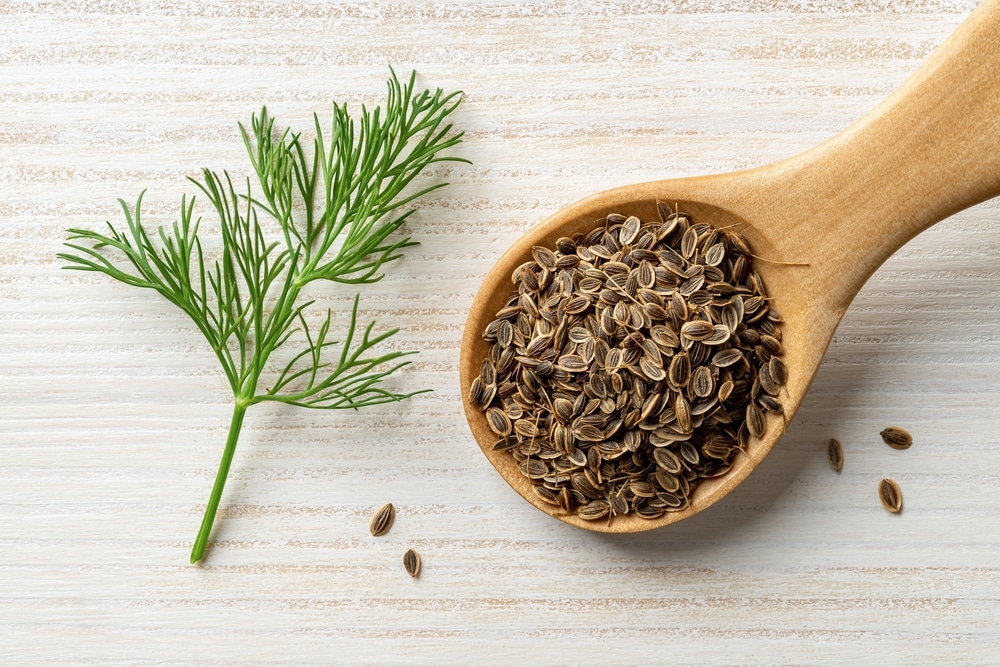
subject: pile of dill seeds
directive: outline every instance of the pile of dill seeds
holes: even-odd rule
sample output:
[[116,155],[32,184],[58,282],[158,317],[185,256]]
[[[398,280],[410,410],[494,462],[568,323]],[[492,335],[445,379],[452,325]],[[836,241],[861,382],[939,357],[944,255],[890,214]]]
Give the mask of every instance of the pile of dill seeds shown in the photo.
[[469,400],[485,412],[487,424],[497,438],[492,448],[509,452],[541,501],[590,521],[633,513],[648,520],[688,507],[692,491],[700,480],[723,475],[730,469],[737,452],[766,431],[766,413],[783,413],[779,397],[788,375],[781,354],[780,316],[773,310],[746,241],[735,231],[719,230],[660,205],[658,222],[642,222],[635,216],[609,215],[588,233],[558,239],[554,248],[534,247],[532,261],[520,265],[512,275],[515,290],[482,335],[492,345],[470,390]]

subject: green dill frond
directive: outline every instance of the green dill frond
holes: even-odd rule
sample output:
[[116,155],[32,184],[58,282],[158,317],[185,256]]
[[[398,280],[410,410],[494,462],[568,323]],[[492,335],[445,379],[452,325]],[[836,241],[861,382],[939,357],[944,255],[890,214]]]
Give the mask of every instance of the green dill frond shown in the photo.
[[[346,106],[334,103],[327,124],[314,115],[315,139],[307,148],[300,133],[278,128],[265,107],[239,128],[256,182],[235,183],[228,173],[204,169],[199,178],[190,179],[220,219],[221,255],[212,261],[205,257],[194,212],[195,196],[182,196],[179,218],[171,226],[148,231],[141,221],[143,193],[132,206],[120,200],[125,222],[120,228],[109,222],[107,233],[71,228],[61,257],[67,269],[102,273],[125,284],[155,290],[188,315],[214,351],[235,395],[234,418],[216,482],[192,556],[192,563],[202,558],[246,408],[263,400],[317,409],[357,408],[402,400],[420,392],[400,394],[381,387],[384,379],[410,362],[403,359],[414,352],[375,352],[375,348],[395,334],[397,329],[376,332],[376,322],[358,326],[359,295],[355,295],[345,333],[338,341],[330,338],[334,313],[329,311],[317,329],[309,325],[306,313],[312,302],[300,299],[303,287],[318,280],[360,286],[380,281],[385,267],[416,242],[394,235],[414,211],[415,201],[446,184],[440,182],[416,188],[413,181],[436,162],[467,162],[449,153],[463,138],[447,120],[460,104],[461,93],[417,92],[415,71],[404,85],[392,71],[385,105],[352,116]],[[304,347],[272,365],[287,343],[304,339]],[[275,220],[281,236],[269,239],[261,219]]]

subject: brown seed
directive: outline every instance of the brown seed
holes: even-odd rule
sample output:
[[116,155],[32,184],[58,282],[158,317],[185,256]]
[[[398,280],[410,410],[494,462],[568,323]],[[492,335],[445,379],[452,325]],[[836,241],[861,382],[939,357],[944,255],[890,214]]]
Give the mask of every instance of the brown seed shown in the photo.
[[770,354],[777,355],[782,353],[782,347],[780,341],[774,337],[766,334],[761,336],[761,343]]
[[890,426],[881,431],[880,434],[885,443],[894,449],[901,450],[908,449],[912,444],[912,437],[908,431],[899,427],[894,426]]
[[577,513],[580,518],[586,520],[597,520],[608,516],[611,510],[610,504],[604,500],[593,500],[578,509]]
[[643,357],[639,362],[639,368],[646,377],[653,381],[657,381],[662,380],[666,377],[666,373],[661,365],[652,360],[647,357]]
[[691,367],[689,355],[684,351],[674,356],[669,367],[668,375],[670,383],[676,387],[682,387],[686,385],[688,381]]
[[715,438],[705,442],[701,449],[706,456],[726,461],[733,452],[735,443],[730,440],[726,440],[721,438]]
[[523,476],[533,480],[541,479],[546,476],[549,472],[548,466],[540,460],[536,459],[527,459],[517,467]]
[[524,289],[534,292],[538,291],[540,288],[538,277],[530,267],[526,266],[515,272],[516,279],[520,282]]
[[373,536],[382,536],[388,533],[393,523],[395,515],[394,507],[391,503],[387,503],[374,513],[370,521],[370,531]]
[[530,341],[526,347],[526,352],[529,357],[536,357],[540,355],[551,346],[551,337],[544,335],[539,335],[530,340]]
[[691,227],[686,230],[682,236],[680,249],[682,257],[689,258],[694,254],[698,235],[694,227]]
[[587,465],[587,455],[580,449],[573,447],[567,454],[567,461],[574,467],[580,468]]
[[632,493],[638,497],[651,498],[655,497],[655,487],[650,483],[644,480],[632,480],[629,487]]
[[500,354],[496,366],[496,372],[499,374],[507,374],[513,367],[516,360],[516,351],[511,347],[505,347]]
[[784,414],[784,410],[782,404],[774,397],[765,393],[759,395],[756,400],[763,410],[777,414]]
[[558,495],[559,503],[560,508],[565,512],[570,512],[574,504],[571,493],[568,487],[562,486]]
[[768,365],[771,376],[776,383],[780,385],[785,385],[788,379],[787,372],[787,368],[782,360],[778,356],[773,356]]
[[561,424],[557,424],[553,427],[553,431],[551,439],[552,443],[556,450],[564,454],[569,454],[573,450],[574,444],[574,440],[571,432],[568,428]]
[[652,264],[647,261],[642,261],[637,268],[636,273],[637,282],[641,288],[650,289],[655,283],[655,270]]
[[719,389],[717,397],[719,402],[724,402],[728,400],[735,388],[735,383],[731,380],[726,380],[719,385]]
[[681,328],[681,334],[691,341],[701,341],[707,339],[715,334],[715,329],[711,323],[703,320],[696,320],[685,323]]
[[482,388],[481,396],[479,400],[479,405],[483,408],[489,407],[498,393],[498,389],[496,385],[487,385]]
[[625,364],[623,350],[620,348],[613,348],[608,351],[605,360],[605,365],[609,371],[613,371],[621,369]]
[[[640,432],[635,430],[627,430],[622,439],[623,446],[630,452],[637,452],[643,445],[645,440]],[[629,421],[622,422],[626,428],[629,428]]]
[[763,434],[766,428],[766,420],[764,414],[756,404],[751,403],[747,405],[746,414],[746,422],[748,430],[753,437],[760,438]]
[[878,488],[878,495],[881,502],[887,511],[894,513],[899,513],[902,508],[902,493],[897,483],[891,479],[887,478],[880,481]]
[[628,502],[623,498],[621,494],[616,493],[609,496],[608,501],[613,515],[623,515],[628,513],[629,507]]
[[641,406],[639,417],[639,421],[651,418],[658,409],[662,399],[662,394],[658,392],[647,396]]
[[574,437],[585,442],[599,442],[605,439],[604,435],[600,428],[590,424],[584,424],[573,430]]
[[781,386],[771,375],[770,364],[768,364],[761,367],[758,375],[758,379],[760,383],[760,387],[768,394],[775,396],[780,392]]
[[669,493],[675,493],[680,487],[680,481],[677,476],[661,468],[657,468],[655,475],[656,482],[663,490]]
[[509,451],[517,446],[518,443],[516,439],[505,437],[496,441],[492,447],[493,451]]
[[671,308],[674,314],[681,320],[686,320],[688,316],[688,310],[687,303],[679,289],[675,290],[671,298]]
[[827,443],[827,459],[830,466],[833,470],[839,473],[842,471],[844,461],[841,443],[836,439],[830,438]]
[[481,401],[483,397],[484,385],[481,377],[476,377],[471,384],[468,397],[470,402],[474,404],[481,405]]
[[563,309],[568,314],[577,314],[585,312],[591,305],[591,300],[584,296],[577,296],[571,298],[565,302]]
[[736,232],[726,231],[726,237],[729,243],[734,247],[736,251],[743,255],[751,255],[751,251],[748,244],[741,234]]
[[722,261],[725,255],[725,245],[721,242],[713,245],[705,252],[705,263],[711,266],[718,266]]
[[559,359],[558,366],[567,372],[576,373],[587,371],[589,365],[583,357],[575,354],[571,354],[569,355],[565,355]]
[[645,504],[636,508],[636,514],[641,518],[649,520],[657,519],[663,516],[665,512],[665,509],[661,507],[655,507],[649,504]]
[[596,485],[592,483],[587,475],[582,473],[578,473],[571,476],[570,483],[572,488],[579,492],[588,499],[601,499],[603,495]]
[[665,321],[669,316],[668,311],[661,305],[654,303],[647,303],[643,306],[645,314],[650,318],[650,321]]
[[623,244],[631,244],[637,237],[641,227],[641,223],[639,218],[635,216],[629,216],[624,222],[619,232],[619,241]]
[[498,345],[499,344],[504,347],[511,345],[513,341],[514,327],[508,320],[502,320],[498,326],[496,332]]
[[403,560],[404,567],[409,576],[414,577],[414,578],[419,576],[421,568],[421,559],[418,553],[411,548],[404,553]]
[[681,472],[683,464],[676,454],[664,448],[656,448],[653,452],[653,457],[657,465],[672,474],[677,474]]
[[514,433],[522,439],[533,439],[538,437],[540,433],[536,423],[529,419],[523,418],[515,421],[513,425]]
[[713,333],[702,341],[704,345],[714,346],[723,344],[729,340],[731,333],[730,329],[725,325],[719,324],[713,326]]
[[510,435],[512,428],[512,423],[504,411],[499,408],[494,407],[487,410],[487,422],[491,430],[496,434],[502,436]]
[[696,275],[683,282],[678,289],[678,290],[683,296],[692,298],[695,293],[699,291],[704,284],[705,280],[704,275]]
[[574,408],[573,402],[565,398],[559,397],[553,401],[553,410],[556,417],[566,423],[572,419]]
[[557,492],[544,486],[533,485],[532,489],[537,497],[544,502],[553,505],[559,505],[560,501]]
[[683,432],[688,433],[692,431],[693,426],[690,405],[686,399],[682,395],[678,395],[674,404],[674,410],[678,426]]
[[699,366],[693,372],[690,379],[690,389],[695,396],[704,398],[712,394],[715,386],[712,373],[707,366]]
[[681,443],[679,450],[681,456],[690,466],[694,466],[698,464],[700,459],[697,449],[689,440]]
[[551,270],[555,268],[557,259],[554,253],[549,249],[539,246],[534,246],[531,251],[533,257],[540,267]]

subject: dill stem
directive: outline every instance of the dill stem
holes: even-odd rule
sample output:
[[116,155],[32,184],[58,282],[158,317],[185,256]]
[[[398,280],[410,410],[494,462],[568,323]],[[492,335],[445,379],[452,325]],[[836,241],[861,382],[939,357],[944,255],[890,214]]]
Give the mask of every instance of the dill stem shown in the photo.
[[198,562],[203,556],[212,528],[233,458],[247,406],[238,400],[234,407],[230,428],[225,447],[211,494],[198,534],[192,549],[191,558],[191,564]]

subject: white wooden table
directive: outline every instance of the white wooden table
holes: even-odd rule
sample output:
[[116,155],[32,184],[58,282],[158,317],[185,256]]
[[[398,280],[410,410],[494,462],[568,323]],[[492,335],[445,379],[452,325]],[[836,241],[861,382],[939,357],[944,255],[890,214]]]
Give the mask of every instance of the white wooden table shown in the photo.
[[[988,203],[956,216],[912,241],[877,272],[845,317],[810,394],[782,442],[761,468],[727,500],[676,526],[630,537],[590,534],[548,518],[521,500],[490,467],[467,431],[457,388],[458,347],[466,312],[480,280],[506,246],[548,213],[593,191],[644,180],[759,165],[806,149],[857,119],[905,78],[976,5],[972,0],[600,2],[445,1],[363,2],[0,2],[0,595],[0,664],[182,664],[883,665],[1000,664],[1000,269],[1000,204]],[[146,187],[150,220],[170,222],[187,177],[204,165],[243,173],[247,167],[235,125],[265,104],[284,123],[303,127],[333,100],[378,103],[389,67],[418,70],[422,84],[466,91],[455,121],[467,134],[460,152],[473,166],[452,165],[429,175],[452,183],[429,198],[406,229],[420,242],[363,301],[367,313],[402,329],[394,345],[421,351],[398,385],[435,391],[396,405],[349,413],[256,407],[250,412],[207,559],[201,567],[186,564],[228,427],[231,397],[212,355],[184,317],[159,297],[94,275],[62,272],[56,256],[69,226],[97,228]],[[898,480],[906,498],[901,516],[885,513],[874,490],[885,475]],[[379,540],[367,534],[370,512],[389,500],[399,509],[394,530]],[[902,453],[880,444],[878,431],[892,422],[910,429],[916,444]],[[839,476],[827,467],[823,446],[829,436],[843,441],[847,465]],[[411,546],[424,556],[420,579],[406,576],[400,557]],[[320,296],[342,304],[351,292],[332,289]]]

